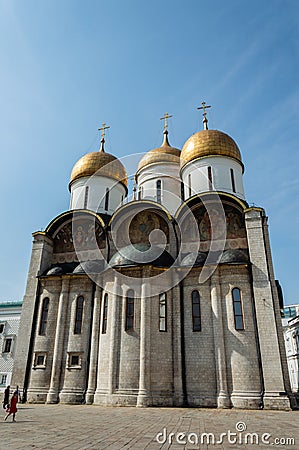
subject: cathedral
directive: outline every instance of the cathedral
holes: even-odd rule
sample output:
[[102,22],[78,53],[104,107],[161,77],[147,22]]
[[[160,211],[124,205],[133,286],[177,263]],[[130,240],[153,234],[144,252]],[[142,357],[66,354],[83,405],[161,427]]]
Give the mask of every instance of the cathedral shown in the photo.
[[206,105],[203,101],[203,129],[188,138],[181,150],[170,145],[168,134],[168,112],[164,116],[164,129],[162,145],[149,151],[140,159],[134,178],[133,196],[128,197],[128,176],[122,161],[105,151],[105,124],[101,127],[102,137],[99,151],[87,153],[74,164],[69,181],[70,209],[55,217],[43,231],[34,232],[32,252],[20,324],[12,382],[23,389],[26,400],[33,403],[53,403],[146,406],[176,406],[259,409],[290,409],[293,405],[289,382],[280,316],[279,297],[273,269],[266,214],[263,208],[248,205],[243,186],[244,166],[239,148],[234,140],[224,132],[208,128]]

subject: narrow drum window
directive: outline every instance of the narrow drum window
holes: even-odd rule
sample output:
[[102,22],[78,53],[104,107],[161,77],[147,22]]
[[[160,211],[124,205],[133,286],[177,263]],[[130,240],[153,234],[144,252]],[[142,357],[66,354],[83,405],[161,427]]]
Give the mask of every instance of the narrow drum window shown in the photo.
[[235,329],[239,331],[244,329],[244,323],[243,312],[241,296],[241,292],[239,288],[233,288],[232,293],[233,304],[234,314]]
[[157,194],[157,202],[160,203],[161,203],[161,180],[157,180],[156,186]]
[[39,331],[39,335],[45,335],[46,333],[47,322],[49,305],[49,298],[47,297],[43,299],[42,307],[40,324]]
[[166,295],[167,294],[163,293],[159,295],[159,331],[164,332],[168,331],[167,330],[167,304]]
[[130,289],[131,290],[128,290],[126,298],[126,319],[125,330],[128,331],[133,331],[134,329],[134,291]]
[[105,208],[104,206],[105,211],[108,211],[109,207],[109,188],[106,188],[105,201]]
[[208,178],[209,186],[209,190],[212,190],[213,188],[213,181],[212,172],[212,168],[210,165],[208,168]]
[[182,181],[181,184],[181,200],[184,201],[185,199],[184,187],[184,183]]
[[109,294],[105,293],[103,303],[103,313],[102,330],[102,334],[106,334],[107,329],[108,311],[108,295]]
[[84,298],[81,296],[79,296],[76,301],[76,310],[75,319],[74,334],[81,334],[82,325],[83,317],[83,312]]
[[192,191],[191,180],[191,174],[189,174],[188,177],[188,181],[189,197],[193,196],[192,195]]
[[84,209],[87,209],[88,202],[88,198],[89,186],[86,186],[85,189],[84,204]]
[[236,192],[235,183],[234,172],[232,168],[230,169],[231,179],[232,189],[234,193]]
[[198,291],[194,290],[192,293],[192,318],[193,332],[197,332],[201,331],[201,320],[200,301],[200,296]]

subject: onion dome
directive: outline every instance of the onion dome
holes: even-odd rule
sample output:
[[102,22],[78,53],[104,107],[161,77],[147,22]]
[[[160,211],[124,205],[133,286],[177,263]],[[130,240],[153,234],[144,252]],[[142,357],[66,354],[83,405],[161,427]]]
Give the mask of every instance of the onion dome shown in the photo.
[[98,176],[102,176],[111,178],[123,184],[127,189],[128,183],[127,174],[125,169],[122,163],[114,156],[104,151],[104,143],[106,141],[102,137],[101,143],[101,147],[98,152],[94,152],[88,153],[79,159],[75,164],[72,170],[69,187],[70,187],[73,182],[83,177]]
[[180,162],[181,169],[189,162],[205,157],[214,156],[230,157],[236,160],[243,166],[240,150],[234,140],[230,136],[223,132],[216,130],[205,129],[194,134],[188,139],[184,145],[181,153]]
[[145,154],[139,162],[138,167],[137,174],[143,169],[151,164],[158,163],[178,163],[180,157],[181,151],[178,149],[170,146],[168,139],[168,131],[164,129],[164,139],[161,147],[156,148],[151,150]]

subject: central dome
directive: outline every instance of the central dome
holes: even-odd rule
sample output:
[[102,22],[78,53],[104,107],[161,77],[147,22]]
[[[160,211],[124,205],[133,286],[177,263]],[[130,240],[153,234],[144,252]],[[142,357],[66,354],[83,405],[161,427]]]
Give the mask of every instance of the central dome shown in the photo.
[[164,133],[164,140],[162,146],[151,150],[144,155],[138,164],[138,168],[137,173],[147,166],[154,163],[163,163],[168,162],[175,163],[179,163],[181,151],[178,149],[170,146],[167,135],[168,134],[167,129]]
[[122,183],[127,188],[128,183],[126,170],[121,162],[114,156],[101,150],[97,152],[92,152],[85,155],[78,160],[73,167],[70,179],[70,186],[76,180],[83,177],[89,177],[93,175],[99,176],[103,176],[111,178],[117,181]]
[[188,139],[184,145],[181,153],[180,164],[182,169],[188,162],[204,157],[211,156],[221,156],[233,158],[239,162],[243,167],[240,151],[236,143],[230,136],[223,132],[216,130],[203,130],[194,134]]

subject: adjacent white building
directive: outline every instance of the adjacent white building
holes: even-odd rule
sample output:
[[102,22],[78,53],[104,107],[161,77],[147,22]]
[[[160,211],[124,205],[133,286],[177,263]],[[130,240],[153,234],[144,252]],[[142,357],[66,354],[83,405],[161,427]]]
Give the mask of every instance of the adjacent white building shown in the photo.
[[286,351],[288,367],[290,379],[291,389],[293,393],[297,393],[299,396],[299,304],[294,305],[289,305],[282,309],[282,321]]
[[0,305],[0,392],[3,392],[6,386],[10,385],[15,353],[15,349],[21,313],[22,302],[2,302]]

